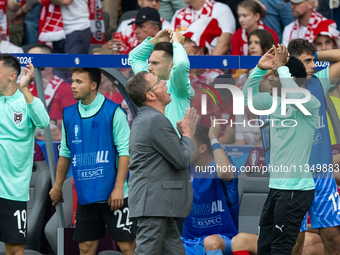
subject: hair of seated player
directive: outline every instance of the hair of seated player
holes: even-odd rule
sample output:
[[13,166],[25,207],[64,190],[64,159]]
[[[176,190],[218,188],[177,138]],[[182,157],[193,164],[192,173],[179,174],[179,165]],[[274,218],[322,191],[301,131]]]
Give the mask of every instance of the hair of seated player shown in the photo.
[[207,152],[211,153],[212,150],[210,140],[208,135],[209,133],[209,128],[205,126],[201,125],[197,125],[196,130],[194,136],[194,137],[198,144],[199,145],[205,144],[207,147]]

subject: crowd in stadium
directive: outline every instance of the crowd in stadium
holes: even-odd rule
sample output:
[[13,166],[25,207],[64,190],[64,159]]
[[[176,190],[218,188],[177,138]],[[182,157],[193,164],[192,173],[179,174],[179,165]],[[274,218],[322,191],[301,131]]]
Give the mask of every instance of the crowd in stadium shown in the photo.
[[[0,97],[0,111],[3,115],[0,125],[0,241],[5,243],[6,254],[23,255],[27,238],[27,207],[33,160],[38,162],[38,142],[45,141],[45,128],[49,125],[53,142],[60,143],[55,182],[49,192],[53,206],[63,201],[63,187],[70,168],[73,176],[73,223],[75,227],[73,239],[78,242],[80,255],[95,255],[100,240],[105,237],[106,227],[124,255],[140,254],[237,255],[256,254],[331,255],[340,254],[340,205],[339,200],[340,168],[340,85],[340,1],[311,0],[29,0],[0,0]],[[46,109],[39,98],[32,64],[22,69],[12,53],[47,54],[59,53],[78,54],[100,54],[111,55],[128,54],[131,67],[119,69],[127,79],[126,90],[130,100],[138,107],[138,115],[133,117],[126,101],[114,84],[96,68],[45,68],[42,72]],[[253,146],[247,160],[250,166],[256,165],[260,171],[269,166],[274,170],[269,173],[269,190],[258,225],[258,233],[239,232],[239,200],[238,187],[240,172],[228,154],[228,146]],[[260,56],[254,69],[190,69],[189,55],[213,55]],[[235,114],[235,90],[242,90],[244,97],[244,115]],[[220,103],[206,96],[207,88],[217,93]],[[331,63],[320,71],[315,71],[318,60]],[[219,166],[225,171],[205,171]],[[257,112],[271,109],[277,107],[268,113],[261,115]],[[227,84],[231,89],[224,89],[220,84]],[[204,98],[206,114],[202,114]]]

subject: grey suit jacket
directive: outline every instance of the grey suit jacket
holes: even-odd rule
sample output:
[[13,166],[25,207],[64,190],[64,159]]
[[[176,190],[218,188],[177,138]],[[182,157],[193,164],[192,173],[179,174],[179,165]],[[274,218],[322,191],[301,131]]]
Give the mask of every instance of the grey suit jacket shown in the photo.
[[188,137],[179,138],[175,130],[169,120],[159,111],[151,107],[144,106],[139,109],[138,114],[134,121],[131,129],[129,149],[131,158],[129,167],[130,171],[129,186],[129,201],[130,217],[139,217],[143,216],[152,217],[187,217],[190,213],[192,205],[193,193],[188,165],[190,161],[190,148],[196,147]]

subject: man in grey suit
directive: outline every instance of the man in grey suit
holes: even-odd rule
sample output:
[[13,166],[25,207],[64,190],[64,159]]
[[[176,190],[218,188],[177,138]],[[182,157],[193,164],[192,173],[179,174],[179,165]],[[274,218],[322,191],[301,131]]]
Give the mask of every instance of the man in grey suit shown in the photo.
[[164,116],[165,107],[171,100],[165,80],[160,79],[152,73],[141,71],[127,81],[127,92],[131,99],[139,108],[138,114],[132,125],[130,137],[130,161],[129,198],[130,218],[137,218],[137,247],[134,254],[158,255],[162,254],[186,255],[185,250],[174,218],[179,217],[186,218],[191,210],[193,194],[188,167],[190,162],[191,148],[196,148],[190,139],[190,132],[194,133],[194,130],[190,130],[190,117],[193,121],[193,114],[188,110],[184,119],[178,122],[177,128],[181,135],[181,140],[167,117]]

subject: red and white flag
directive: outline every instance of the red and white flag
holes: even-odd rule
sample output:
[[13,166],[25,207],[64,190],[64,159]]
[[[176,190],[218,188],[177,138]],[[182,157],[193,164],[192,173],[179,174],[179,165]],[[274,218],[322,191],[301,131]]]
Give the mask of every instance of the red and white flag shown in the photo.
[[188,26],[187,30],[181,32],[182,34],[194,42],[195,42],[196,46],[201,47],[207,47],[209,52],[209,54],[211,54],[212,48],[211,43],[215,38],[220,36],[222,34],[222,30],[219,26],[217,19],[210,17],[205,17],[196,20]]
[[6,9],[7,4],[6,0],[0,0],[0,25],[2,28],[2,34],[1,36],[2,40],[8,40],[9,33],[7,20]]
[[336,43],[337,48],[340,48],[340,33],[337,29],[336,23],[332,20],[328,19],[320,22],[313,32],[313,38],[310,39],[310,42],[313,42],[318,35],[323,35],[328,36],[333,39]]
[[54,41],[58,41],[66,38],[66,35],[63,27],[63,23],[61,11],[60,6],[52,4],[51,5],[49,0],[42,0],[42,8],[40,16],[39,25],[39,43],[44,43]]
[[[61,11],[60,7],[56,5],[50,4],[50,0],[42,0],[42,5],[43,5],[40,17],[39,30],[39,42],[43,43],[53,41],[57,41],[67,38],[63,27],[63,23]],[[91,29],[92,35],[91,44],[105,44],[105,34],[104,21],[102,9],[101,5],[100,0],[89,0],[88,5],[90,17],[91,25]]]
[[90,16],[91,25],[91,29],[92,35],[91,44],[105,44],[106,40],[105,39],[105,33],[104,20],[102,8],[100,0],[89,0],[88,4]]

